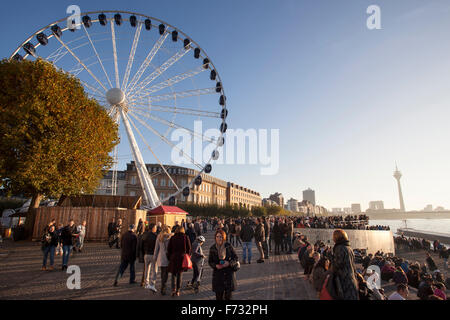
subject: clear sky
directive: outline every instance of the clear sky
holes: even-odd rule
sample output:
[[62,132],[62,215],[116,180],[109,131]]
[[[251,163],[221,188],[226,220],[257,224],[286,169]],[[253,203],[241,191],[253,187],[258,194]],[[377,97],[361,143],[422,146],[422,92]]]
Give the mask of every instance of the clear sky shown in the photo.
[[[253,165],[223,165],[216,168],[212,175],[258,190],[265,197],[274,192],[281,192],[287,198],[302,199],[301,191],[309,187],[315,190],[317,202],[327,207],[348,207],[352,203],[360,203],[365,210],[370,200],[383,200],[388,208],[399,207],[395,181],[392,175],[396,161],[403,174],[402,183],[406,209],[421,209],[428,204],[450,207],[449,131],[450,41],[450,2],[430,0],[348,0],[344,1],[306,0],[241,0],[87,1],[9,1],[3,3],[1,56],[6,58],[27,37],[41,27],[66,16],[66,7],[71,4],[79,5],[82,11],[117,10],[135,11],[162,19],[181,29],[200,44],[212,59],[222,78],[227,95],[230,128],[280,129],[280,170],[276,176],[260,176],[260,167]],[[366,26],[366,8],[374,3],[381,7],[382,30],[368,30]]]

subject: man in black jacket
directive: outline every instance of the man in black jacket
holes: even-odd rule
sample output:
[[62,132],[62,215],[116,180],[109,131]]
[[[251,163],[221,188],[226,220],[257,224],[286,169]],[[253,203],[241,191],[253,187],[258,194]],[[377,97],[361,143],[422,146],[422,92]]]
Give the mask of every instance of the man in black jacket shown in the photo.
[[61,236],[60,236],[63,248],[62,265],[62,271],[67,270],[68,263],[70,254],[73,246],[74,237],[76,237],[77,232],[75,224],[73,219],[71,219],[68,225],[63,228],[61,232]]
[[133,223],[129,228],[128,232],[124,234],[121,240],[121,249],[122,247],[121,256],[121,263],[115,279],[114,286],[118,286],[118,281],[123,275],[129,264],[130,266],[130,279],[129,284],[136,284],[135,277],[135,266],[137,242],[137,237],[134,232],[135,226]]
[[264,227],[262,223],[262,219],[261,218],[257,218],[256,223],[256,227],[254,237],[256,246],[260,254],[260,259],[257,260],[257,263],[263,263],[264,261],[264,252],[262,246],[262,244],[265,240],[265,234]]
[[156,260],[154,256],[154,251],[156,243],[157,235],[157,228],[155,224],[151,224],[148,230],[143,234],[142,239],[142,253],[144,257],[144,266],[143,277],[145,288],[157,293],[157,289],[155,288],[157,269]]
[[262,244],[263,249],[265,258],[269,259],[269,250],[270,232],[270,227],[265,217],[263,217],[262,220],[263,225],[265,234],[265,240]]
[[240,233],[240,237],[242,241],[243,251],[243,264],[245,264],[247,259],[246,260],[248,254],[248,261],[249,265],[251,263],[252,253],[252,240],[254,236],[254,231],[250,224],[248,220],[246,220],[242,222],[242,228]]
[[112,240],[109,245],[110,245],[111,248],[114,244],[116,244],[116,248],[119,249],[119,244],[121,241],[120,239],[121,235],[122,223],[122,219],[118,219],[117,223],[115,223],[112,229]]

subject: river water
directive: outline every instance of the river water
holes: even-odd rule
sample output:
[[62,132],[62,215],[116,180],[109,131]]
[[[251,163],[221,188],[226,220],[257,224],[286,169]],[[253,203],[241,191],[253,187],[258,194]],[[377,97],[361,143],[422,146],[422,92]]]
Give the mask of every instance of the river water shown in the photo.
[[[419,230],[450,234],[450,219],[406,219],[406,227]],[[405,220],[377,220],[369,219],[369,225],[380,225],[389,226],[395,235],[398,228],[405,228]]]

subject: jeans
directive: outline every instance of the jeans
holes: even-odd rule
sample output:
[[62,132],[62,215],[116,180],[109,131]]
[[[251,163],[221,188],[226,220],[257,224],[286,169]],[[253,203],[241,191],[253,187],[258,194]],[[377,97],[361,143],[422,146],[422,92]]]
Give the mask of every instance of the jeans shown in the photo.
[[54,264],[54,259],[55,251],[56,247],[52,245],[48,246],[43,249],[44,256],[43,257],[43,266],[45,267],[47,263],[47,257],[50,252],[50,266],[53,266]]
[[82,236],[79,236],[77,240],[76,246],[80,251],[83,247],[84,243],[84,238],[86,237]]
[[287,245],[286,239],[286,235],[283,235],[282,238],[281,246],[281,250],[285,252],[286,250],[287,252],[287,247],[286,243]]
[[116,273],[116,277],[115,281],[117,282],[123,275],[128,266],[129,264],[130,266],[130,281],[128,282],[133,283],[135,280],[135,261],[126,261],[122,260],[117,274]]
[[288,252],[291,253],[293,252],[292,243],[292,237],[291,235],[287,235],[285,239],[286,240],[286,244],[288,248]]
[[[172,274],[171,279],[172,291],[176,291],[175,290],[179,291],[181,287],[182,277],[182,272],[176,274]],[[175,277],[176,279],[176,288],[175,285]]]
[[161,290],[165,290],[167,281],[168,279],[168,267],[162,267],[161,265],[160,269],[161,277]]
[[203,269],[204,259],[201,259],[200,261],[192,263],[193,267],[193,277],[191,282],[194,286],[195,284],[199,285],[200,283],[203,271]]
[[267,258],[269,258],[269,252],[268,245],[270,242],[270,240],[268,236],[262,243],[262,247],[264,252],[264,256]]
[[144,256],[144,268],[143,277],[145,284],[146,285],[151,284],[149,285],[155,286],[158,269],[157,263],[153,261],[154,255],[150,255],[146,254]]
[[72,245],[63,245],[63,249],[62,264],[63,266],[67,266],[68,264],[70,253],[71,253]]
[[258,251],[260,255],[260,259],[263,260],[264,260],[264,252],[262,246],[262,242],[257,241],[259,242],[257,242],[255,241],[256,246]]
[[243,249],[243,260],[246,261],[247,261],[247,252],[248,254],[248,262],[251,262],[252,254],[252,242],[244,242],[242,243]]

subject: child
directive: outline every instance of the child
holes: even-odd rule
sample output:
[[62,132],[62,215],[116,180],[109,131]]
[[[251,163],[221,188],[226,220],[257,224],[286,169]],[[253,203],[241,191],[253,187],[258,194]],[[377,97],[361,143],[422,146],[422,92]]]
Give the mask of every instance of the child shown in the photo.
[[203,236],[199,236],[194,242],[192,248],[192,252],[191,259],[193,267],[193,275],[192,282],[188,283],[188,287],[191,285],[195,293],[198,293],[202,274],[205,256],[203,253],[202,246],[206,240]]

